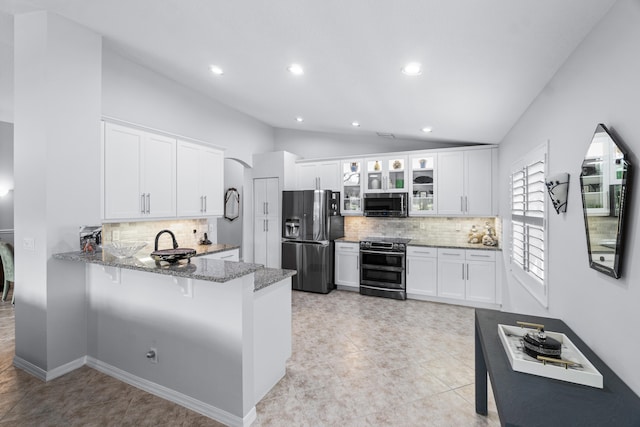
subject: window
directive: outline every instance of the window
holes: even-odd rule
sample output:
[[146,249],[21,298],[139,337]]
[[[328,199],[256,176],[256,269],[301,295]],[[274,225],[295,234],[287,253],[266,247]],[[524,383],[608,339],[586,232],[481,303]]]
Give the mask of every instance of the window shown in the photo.
[[547,198],[545,185],[546,167],[547,162],[546,155],[547,150],[545,144],[527,155],[512,166],[511,183],[511,270],[514,276],[542,305],[547,306],[547,289],[545,275],[546,213],[546,202]]

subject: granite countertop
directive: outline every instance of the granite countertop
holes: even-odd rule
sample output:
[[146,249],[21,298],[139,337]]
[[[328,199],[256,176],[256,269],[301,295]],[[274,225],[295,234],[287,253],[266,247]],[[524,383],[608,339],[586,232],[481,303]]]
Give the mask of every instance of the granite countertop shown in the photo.
[[221,252],[232,250],[241,248],[237,245],[221,244],[212,244],[210,245],[198,245],[193,248],[196,250],[196,256],[211,254]]
[[[410,239],[408,246],[440,247],[443,248],[470,249],[498,251],[502,251],[502,248],[498,246],[487,246],[480,244],[476,244],[446,241],[436,238],[425,238],[423,239]],[[336,240],[338,242],[357,243],[369,236],[348,235]]]
[[222,283],[241,277],[254,272],[254,291],[260,290],[296,274],[294,270],[287,270],[267,268],[260,264],[256,264],[201,258],[198,255],[204,255],[238,248],[237,246],[217,244],[196,248],[198,254],[189,261],[182,260],[174,264],[163,262],[159,265],[145,253],[139,254],[135,257],[119,259],[102,250],[90,254],[79,251],[56,254],[52,255],[54,259],[97,264],[109,267],[123,268],[148,272]]

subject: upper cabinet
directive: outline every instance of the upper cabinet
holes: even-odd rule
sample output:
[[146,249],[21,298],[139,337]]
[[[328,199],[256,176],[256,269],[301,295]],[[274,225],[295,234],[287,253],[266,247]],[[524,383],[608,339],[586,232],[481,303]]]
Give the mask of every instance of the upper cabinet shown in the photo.
[[341,186],[339,181],[340,171],[340,162],[335,160],[330,161],[297,163],[296,167],[297,171],[297,190],[313,190],[317,189],[339,191]]
[[104,219],[128,219],[172,217],[176,215],[176,140],[171,138],[106,122],[104,129],[103,139],[104,195]]
[[178,140],[177,153],[177,179],[178,199],[177,216],[182,217],[215,216],[222,216],[224,200],[223,191],[223,179],[224,159],[222,151],[206,146]]
[[364,162],[361,158],[356,160],[341,160],[341,181],[342,188],[340,189],[341,197],[341,215],[362,215],[363,180],[363,166]]
[[407,192],[408,185],[407,182],[407,157],[403,155],[401,156],[396,156],[368,158],[364,160],[365,170],[365,181],[364,179],[365,192]]
[[491,216],[496,215],[493,197],[493,181],[494,169],[497,165],[495,148],[445,152],[438,153],[437,160],[437,211],[439,215],[458,215]]
[[437,213],[436,184],[436,171],[437,155],[434,153],[422,153],[409,156],[409,174],[410,178],[409,183],[410,200],[409,211],[409,216],[419,216],[434,215]]
[[223,179],[224,161],[223,152],[214,148],[189,142],[179,141],[171,137],[113,123],[105,122],[103,134],[103,193],[104,213],[103,217],[104,221],[150,219],[184,217],[221,216],[223,212]]

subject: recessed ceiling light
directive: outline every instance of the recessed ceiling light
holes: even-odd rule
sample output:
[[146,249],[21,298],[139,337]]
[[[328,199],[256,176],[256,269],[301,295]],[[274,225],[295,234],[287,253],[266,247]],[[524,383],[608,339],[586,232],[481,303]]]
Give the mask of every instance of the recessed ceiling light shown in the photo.
[[422,67],[420,63],[416,62],[413,62],[406,64],[401,70],[403,74],[410,76],[418,76],[422,74]]
[[360,123],[356,121],[355,121],[351,123],[352,125],[352,126],[356,127],[360,127]]
[[212,65],[209,67],[211,72],[215,75],[223,75],[224,73],[221,67],[220,67],[216,65]]
[[295,63],[293,64],[292,64],[288,67],[287,68],[288,71],[295,75],[303,75],[304,73],[304,71],[301,65]]
[[296,116],[296,121],[299,122],[303,122],[304,120],[304,118],[299,116],[297,118]]
[[428,133],[432,132],[432,128],[430,127],[423,127],[421,130],[423,131],[421,132]]

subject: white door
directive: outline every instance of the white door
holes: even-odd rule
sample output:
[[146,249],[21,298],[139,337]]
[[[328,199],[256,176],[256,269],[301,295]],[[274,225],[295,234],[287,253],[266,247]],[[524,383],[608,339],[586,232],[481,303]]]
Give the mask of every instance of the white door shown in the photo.
[[492,169],[497,166],[492,164],[492,149],[485,150],[475,150],[466,152],[465,163],[466,178],[465,193],[465,213],[469,215],[483,215],[492,216]]
[[439,215],[458,215],[463,213],[464,177],[464,152],[445,152],[443,153],[438,153],[437,162],[438,160],[437,175],[437,190],[438,202],[437,207]]
[[258,264],[267,265],[267,255],[268,251],[267,244],[267,221],[264,217],[254,218],[254,263]]
[[266,226],[266,257],[265,266],[269,268],[281,268],[280,260],[281,240],[280,220],[275,218],[265,218]]
[[166,137],[145,132],[145,137],[141,159],[142,187],[145,198],[145,216],[156,218],[163,217],[175,217],[176,213],[176,140]]
[[279,180],[276,178],[268,178],[265,183],[265,193],[266,211],[265,213],[267,217],[271,218],[280,219],[280,203]]
[[143,215],[144,204],[140,181],[140,164],[144,135],[142,131],[128,128],[106,122],[104,141],[104,187],[105,219],[137,218]]
[[199,216],[203,215],[204,203],[200,189],[199,159],[201,151],[199,146],[189,143],[183,141],[179,141],[177,151],[177,201],[178,207],[177,212],[178,216]]

